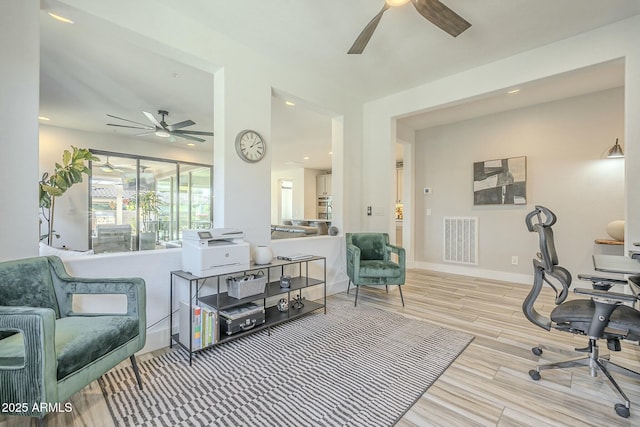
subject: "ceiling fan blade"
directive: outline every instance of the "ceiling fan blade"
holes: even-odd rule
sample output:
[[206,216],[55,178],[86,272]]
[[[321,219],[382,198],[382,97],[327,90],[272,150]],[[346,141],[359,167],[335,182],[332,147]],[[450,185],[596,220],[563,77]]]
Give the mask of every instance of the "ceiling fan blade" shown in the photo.
[[177,130],[186,127],[191,126],[196,124],[191,120],[186,120],[181,122],[170,125],[167,126],[167,129],[171,131]]
[[379,23],[382,16],[386,10],[391,7],[385,2],[383,7],[379,13],[368,23],[357,38],[348,52],[348,54],[361,54],[365,48]]
[[205,142],[205,140],[200,138],[195,137],[188,135],[180,133],[173,133],[171,134],[188,140],[190,140],[200,142]]
[[153,114],[146,112],[143,111],[143,113],[157,128],[164,129],[164,127],[153,115]]
[[143,136],[148,135],[155,134],[155,130],[152,130],[148,132],[138,133],[140,134],[136,134],[133,136]]
[[148,130],[154,129],[150,126],[140,127],[123,125],[113,124],[108,123],[107,126],[121,127],[125,128],[140,129],[150,129]]
[[213,136],[213,132],[200,131],[180,130],[170,132],[173,134],[183,135],[185,134],[194,135]]
[[109,114],[105,114],[109,117],[115,118],[116,119],[121,120],[132,123],[147,127],[150,125],[137,122],[127,119],[116,116]]
[[438,0],[412,0],[412,2],[419,13],[425,18],[438,27],[451,35],[451,36],[456,37],[469,28],[472,25],[464,19]]

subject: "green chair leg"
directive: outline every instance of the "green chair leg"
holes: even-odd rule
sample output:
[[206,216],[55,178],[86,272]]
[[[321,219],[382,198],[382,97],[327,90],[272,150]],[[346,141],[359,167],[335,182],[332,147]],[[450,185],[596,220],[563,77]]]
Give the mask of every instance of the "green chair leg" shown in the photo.
[[359,285],[356,285],[356,294],[355,296],[354,307],[357,306],[357,302],[359,287]]
[[402,290],[402,289],[401,285],[398,285],[401,298],[403,308],[405,305],[403,297]]

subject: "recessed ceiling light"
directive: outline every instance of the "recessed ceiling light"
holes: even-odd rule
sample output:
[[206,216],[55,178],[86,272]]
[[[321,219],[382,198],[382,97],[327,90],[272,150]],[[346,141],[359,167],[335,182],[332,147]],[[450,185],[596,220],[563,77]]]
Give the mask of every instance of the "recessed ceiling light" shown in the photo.
[[195,147],[195,144],[191,142],[186,144],[188,145],[187,146],[193,147],[194,145]]
[[61,22],[72,24],[75,22],[71,20],[62,16],[55,14],[51,12],[48,12],[48,13],[52,18],[57,20]]
[[513,89],[507,92],[509,94],[514,94],[519,92],[521,90],[519,89]]
[[310,157],[306,156],[302,159],[307,160],[309,160],[309,158]]
[[295,106],[295,103],[291,101],[285,101],[285,104],[289,106]]
[[386,0],[386,2],[389,6],[393,7],[396,6],[400,6],[405,4],[410,0]]
[[50,118],[43,116],[39,116],[38,119],[44,121],[50,121]]
[[332,155],[334,153],[331,151],[330,150],[329,155]]

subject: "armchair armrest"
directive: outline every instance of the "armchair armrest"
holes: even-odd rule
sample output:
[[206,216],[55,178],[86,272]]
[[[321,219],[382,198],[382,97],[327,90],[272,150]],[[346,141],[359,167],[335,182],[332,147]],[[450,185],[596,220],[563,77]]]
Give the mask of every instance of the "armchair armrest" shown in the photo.
[[90,316],[90,313],[77,313],[72,310],[73,294],[124,294],[127,298],[127,315],[134,316],[144,320],[146,316],[146,298],[145,283],[143,279],[139,278],[86,278],[70,276],[67,272],[62,261],[57,257],[53,256],[48,258],[50,266],[52,270],[52,277],[61,316]]
[[54,281],[56,291],[56,295],[58,299],[61,316],[83,316],[96,315],[91,313],[82,313],[74,312],[72,307],[73,295],[77,295],[88,294],[92,295],[105,294],[122,294],[127,296],[127,316],[144,317],[146,312],[145,303],[145,283],[143,279],[139,278],[101,278],[97,279],[91,278],[77,278],[73,277],[68,279],[62,279]]
[[358,273],[360,269],[360,261],[361,253],[360,248],[356,246],[351,244],[346,244],[347,262],[347,273],[349,277],[353,282],[358,278],[354,276],[359,274]]
[[386,245],[386,251],[389,253],[395,253],[398,257],[398,263],[401,267],[405,265],[405,249],[402,247],[397,246],[389,244],[390,245]]
[[0,332],[20,332],[21,335],[16,334],[0,340],[0,393],[3,402],[8,402],[21,404],[28,403],[28,407],[22,408],[27,410],[14,415],[24,415],[27,411],[30,416],[38,416],[41,414],[31,412],[34,403],[49,402],[54,402],[58,401],[56,372],[57,366],[54,338],[55,334],[55,314],[53,310],[48,308],[16,307],[0,306]]

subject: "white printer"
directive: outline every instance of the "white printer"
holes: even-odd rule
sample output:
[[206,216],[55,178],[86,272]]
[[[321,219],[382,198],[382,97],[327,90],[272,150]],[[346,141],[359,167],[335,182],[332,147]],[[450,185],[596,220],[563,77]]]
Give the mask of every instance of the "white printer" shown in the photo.
[[232,229],[220,228],[218,229],[204,229],[184,230],[182,234],[182,270],[199,277],[216,275],[250,269],[250,245],[243,240],[244,235],[242,231]]

